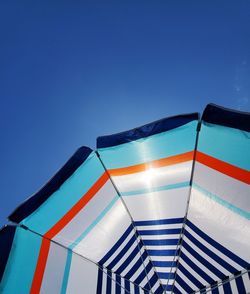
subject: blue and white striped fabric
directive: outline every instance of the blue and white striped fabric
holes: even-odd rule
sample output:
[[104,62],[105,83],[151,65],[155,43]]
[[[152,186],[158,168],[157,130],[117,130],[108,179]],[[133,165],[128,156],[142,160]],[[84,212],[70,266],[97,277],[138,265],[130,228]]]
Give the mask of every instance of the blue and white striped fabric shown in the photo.
[[[139,291],[158,293],[209,293],[210,290],[213,294],[222,293],[249,293],[250,287],[249,272],[247,276],[250,264],[246,262],[201,231],[201,230],[187,219],[184,224],[184,219],[170,219],[143,221],[135,221],[136,230],[142,238],[137,240],[132,233],[134,229],[132,225],[127,229],[118,241],[104,257],[98,262],[104,268],[98,272],[98,283],[97,294],[106,293],[121,293],[122,290],[126,293],[140,293]],[[109,291],[106,285],[111,284],[112,276],[114,281],[118,281],[115,292]],[[103,271],[109,275],[103,275]],[[147,259],[149,255],[152,259]],[[131,252],[130,248],[134,248]],[[160,284],[156,283],[160,280]]]

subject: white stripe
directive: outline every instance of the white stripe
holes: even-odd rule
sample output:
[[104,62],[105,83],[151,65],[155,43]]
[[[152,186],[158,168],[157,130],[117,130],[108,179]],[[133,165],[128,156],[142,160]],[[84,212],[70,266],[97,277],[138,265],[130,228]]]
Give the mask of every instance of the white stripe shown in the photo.
[[210,192],[225,200],[242,209],[246,211],[250,211],[250,203],[249,199],[250,191],[250,185],[235,179],[197,162],[196,161],[195,167],[194,182]]
[[156,187],[173,184],[181,182],[189,181],[191,172],[192,160],[187,162],[181,163],[169,166],[162,167],[149,169],[145,171],[140,172],[126,175],[118,176],[112,176],[116,186],[120,192],[134,191],[137,190],[144,189],[151,186]]
[[160,191],[152,193],[138,195],[131,197],[123,197],[124,200],[134,220],[142,221],[146,219],[162,219],[175,218],[181,216],[182,218],[185,214],[187,201],[190,189],[189,187],[180,188],[171,190]]

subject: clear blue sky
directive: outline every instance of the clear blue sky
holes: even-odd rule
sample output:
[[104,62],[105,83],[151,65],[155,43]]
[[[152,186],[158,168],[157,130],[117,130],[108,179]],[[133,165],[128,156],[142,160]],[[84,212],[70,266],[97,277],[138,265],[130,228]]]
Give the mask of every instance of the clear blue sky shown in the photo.
[[5,222],[5,217],[20,203],[43,185],[81,144],[95,148],[96,136],[122,131],[170,115],[203,110],[204,106],[210,102],[250,112],[250,0],[202,1],[183,0],[141,1],[22,1],[15,1],[0,1],[0,126],[1,130],[0,161],[1,200],[0,205],[0,225]]

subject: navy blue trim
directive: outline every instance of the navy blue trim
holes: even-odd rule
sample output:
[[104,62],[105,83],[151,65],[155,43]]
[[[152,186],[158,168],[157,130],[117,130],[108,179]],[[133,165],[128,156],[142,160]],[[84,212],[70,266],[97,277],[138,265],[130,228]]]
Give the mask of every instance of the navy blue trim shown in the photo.
[[15,226],[11,226],[7,225],[0,230],[0,242],[1,246],[0,263],[0,282],[1,282],[5,269],[9,256],[11,250],[16,228]]
[[96,294],[102,294],[102,287],[103,275],[103,271],[100,267],[98,270],[97,286]]
[[208,104],[205,109],[202,116],[202,120],[209,123],[216,124],[228,127],[239,129],[241,130],[250,132],[250,113],[248,112],[243,112],[230,109],[226,108],[213,104]]
[[103,148],[110,147],[133,141],[150,136],[167,131],[168,131],[186,124],[194,120],[199,120],[199,113],[192,113],[188,114],[179,115],[161,119],[134,129],[111,135],[103,136],[97,138],[97,148]]
[[12,212],[8,218],[11,221],[18,223],[22,222],[21,221],[32,213],[48,199],[55,191],[59,189],[62,184],[72,175],[81,164],[85,161],[92,151],[89,147],[80,147],[73,155],[55,175],[37,192],[29,198],[19,206]]

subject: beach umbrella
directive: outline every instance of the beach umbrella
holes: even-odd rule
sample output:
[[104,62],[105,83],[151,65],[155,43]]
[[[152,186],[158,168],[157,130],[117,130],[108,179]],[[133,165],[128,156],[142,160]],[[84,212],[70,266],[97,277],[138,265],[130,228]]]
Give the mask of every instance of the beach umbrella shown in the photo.
[[48,183],[18,207],[9,217],[10,223],[0,231],[0,292],[8,294],[25,293],[97,293],[250,293],[250,222],[250,114],[227,109],[209,103],[200,118],[198,113],[185,114],[167,118],[124,132],[98,138],[96,152],[87,147],[81,147],[76,152]]

